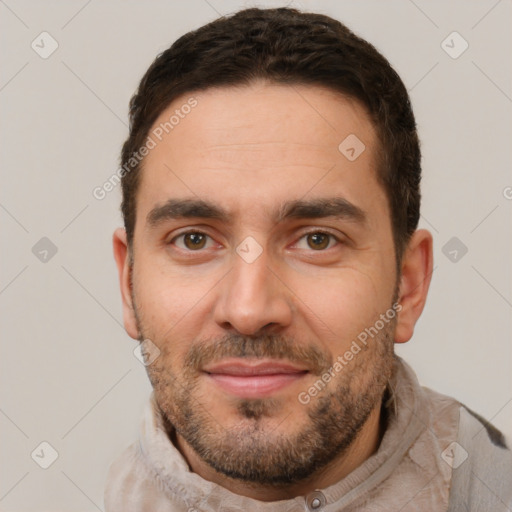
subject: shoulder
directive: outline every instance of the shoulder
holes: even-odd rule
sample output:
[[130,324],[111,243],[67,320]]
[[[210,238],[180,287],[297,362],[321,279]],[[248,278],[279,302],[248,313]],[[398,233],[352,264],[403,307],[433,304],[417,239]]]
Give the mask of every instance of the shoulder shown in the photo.
[[112,462],[109,469],[104,491],[104,503],[106,512],[141,512],[149,509],[155,512],[169,512],[187,510],[176,503],[166,490],[157,475],[154,474],[145,462],[140,447],[139,442],[135,442],[123,451],[119,457]]
[[452,397],[439,393],[423,386],[421,394],[427,399],[422,403],[428,411],[428,429],[435,437],[437,455],[440,459],[438,467],[441,472],[448,475],[449,485],[449,512],[468,512],[488,510],[495,512],[512,511],[512,454],[510,442],[493,424]]
[[512,509],[512,453],[509,442],[499,430],[488,421],[463,404],[459,404],[459,425],[457,438],[452,447],[453,459],[453,469],[449,511],[459,510],[464,511],[482,510],[505,511]]

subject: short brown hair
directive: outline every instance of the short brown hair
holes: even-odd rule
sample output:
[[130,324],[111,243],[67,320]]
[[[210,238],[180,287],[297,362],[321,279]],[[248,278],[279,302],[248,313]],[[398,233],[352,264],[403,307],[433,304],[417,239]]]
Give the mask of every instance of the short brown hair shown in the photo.
[[121,166],[126,170],[132,161],[131,171],[123,173],[122,182],[123,199],[121,207],[130,250],[132,246],[136,215],[136,198],[141,167],[132,157],[144,143],[154,122],[175,98],[183,94],[215,87],[250,84],[259,78],[275,83],[319,85],[355,98],[365,106],[375,126],[380,141],[378,178],[384,188],[390,208],[396,258],[399,263],[410,236],[415,230],[419,221],[421,168],[420,161],[420,150],[415,121],[407,91],[401,79],[388,62],[371,44],[357,36],[340,22],[325,15],[301,12],[290,8],[265,9],[251,8],[218,19],[180,37],[170,48],[159,54],[145,74],[130,102],[130,132],[121,152]]

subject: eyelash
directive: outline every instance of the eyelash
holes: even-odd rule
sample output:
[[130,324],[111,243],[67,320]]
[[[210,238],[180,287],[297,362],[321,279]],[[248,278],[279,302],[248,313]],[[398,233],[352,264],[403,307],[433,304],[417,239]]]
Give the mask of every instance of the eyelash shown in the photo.
[[[337,236],[333,234],[328,231],[320,230],[316,229],[303,233],[299,238],[296,243],[309,235],[316,234],[320,234],[328,236],[332,239],[337,243],[336,245],[343,243]],[[181,233],[172,238],[168,243],[169,245],[174,244],[176,240],[189,234],[198,234],[203,235],[213,240],[211,236],[204,232],[199,230],[189,230]],[[196,251],[184,248],[179,248],[180,250],[191,253],[197,252],[198,253],[202,252],[205,249],[199,249]],[[313,252],[325,252],[333,248],[328,246],[326,249],[319,250],[309,249]]]

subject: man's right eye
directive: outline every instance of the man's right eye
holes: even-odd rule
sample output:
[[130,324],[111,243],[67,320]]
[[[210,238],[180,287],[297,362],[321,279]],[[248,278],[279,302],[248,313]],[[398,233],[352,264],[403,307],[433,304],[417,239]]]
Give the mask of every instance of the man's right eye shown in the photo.
[[208,235],[204,233],[197,231],[187,231],[189,232],[182,233],[171,240],[170,244],[171,243],[175,244],[178,248],[189,251],[197,251],[201,249],[209,248],[213,243],[213,239]]

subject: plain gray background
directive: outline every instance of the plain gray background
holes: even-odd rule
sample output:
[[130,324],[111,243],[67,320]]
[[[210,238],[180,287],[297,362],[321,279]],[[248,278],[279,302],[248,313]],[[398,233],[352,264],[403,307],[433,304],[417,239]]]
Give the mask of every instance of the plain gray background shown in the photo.
[[[158,1],[0,1],[2,71],[0,81],[2,187],[0,193],[2,252],[0,303],[2,322],[0,420],[2,443],[0,505],[2,511],[103,510],[103,487],[109,463],[137,436],[140,418],[151,389],[143,366],[132,354],[136,344],[122,328],[121,303],[111,245],[112,231],[121,224],[119,186],[101,201],[93,198],[92,189],[103,184],[117,169],[119,149],[127,134],[127,104],[141,77],[156,55],[182,34],[218,17],[246,6],[283,6],[286,2],[249,2],[220,0]],[[375,45],[392,63],[409,89],[418,122],[424,156],[422,226],[431,230],[435,238],[435,269],[428,303],[412,340],[397,350],[415,368],[422,383],[464,402],[512,436],[511,277],[512,246],[511,241],[512,178],[511,173],[511,0],[451,1],[413,0],[361,1],[294,1],[287,4],[336,17]],[[59,456],[47,470],[39,466],[50,461],[52,450],[40,442],[48,442]],[[53,39],[59,46],[47,59],[40,55],[50,51]]]

